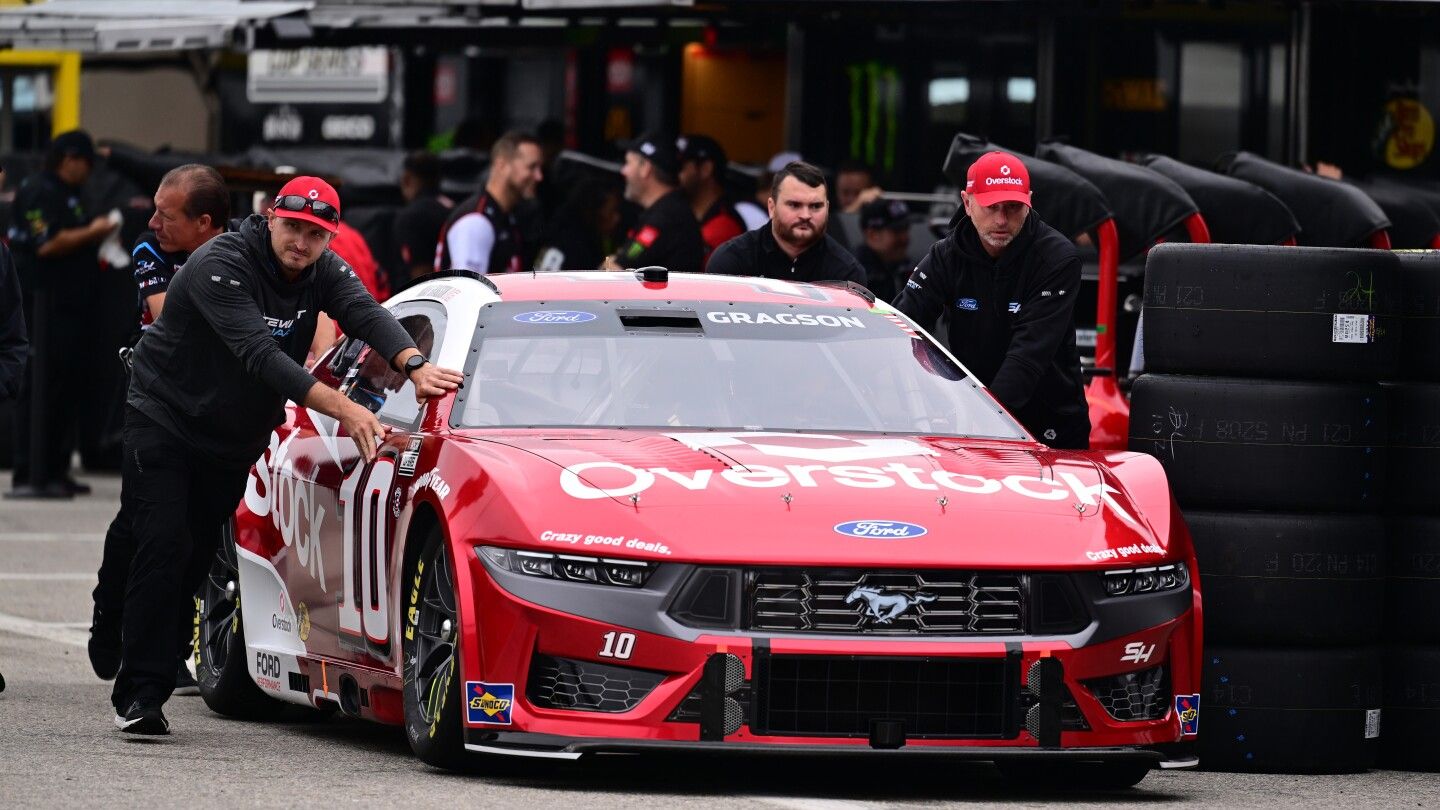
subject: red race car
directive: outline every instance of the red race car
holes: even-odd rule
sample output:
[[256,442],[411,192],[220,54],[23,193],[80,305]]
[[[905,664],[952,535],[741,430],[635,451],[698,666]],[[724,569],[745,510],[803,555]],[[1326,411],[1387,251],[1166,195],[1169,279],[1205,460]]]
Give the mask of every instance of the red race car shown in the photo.
[[219,713],[256,717],[289,703],[405,726],[412,749],[424,762],[451,767],[476,754],[574,759],[586,753],[677,749],[886,753],[920,751],[996,761],[1006,773],[1100,785],[1134,785],[1151,767],[1193,765],[1200,685],[1201,625],[1193,546],[1158,463],[1146,454],[1055,452],[1032,440],[967,371],[913,323],[860,288],[675,273],[655,268],[634,272],[435,276],[395,296],[386,305],[434,362],[466,372],[457,394],[418,406],[410,383],[364,343],[348,337],[315,364],[313,375],[373,410],[390,432],[375,460],[366,464],[333,419],[294,405],[253,468],[243,500],[201,595],[199,673],[205,701]]

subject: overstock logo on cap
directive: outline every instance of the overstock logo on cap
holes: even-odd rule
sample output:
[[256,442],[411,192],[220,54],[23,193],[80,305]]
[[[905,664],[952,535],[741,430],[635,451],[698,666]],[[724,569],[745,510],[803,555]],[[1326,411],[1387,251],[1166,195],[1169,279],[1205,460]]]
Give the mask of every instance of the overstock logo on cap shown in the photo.
[[1001,175],[1008,175],[1012,172],[1008,164],[1002,164],[1000,168]]
[[319,193],[318,189],[311,189],[308,193],[308,197],[313,200],[319,198]]

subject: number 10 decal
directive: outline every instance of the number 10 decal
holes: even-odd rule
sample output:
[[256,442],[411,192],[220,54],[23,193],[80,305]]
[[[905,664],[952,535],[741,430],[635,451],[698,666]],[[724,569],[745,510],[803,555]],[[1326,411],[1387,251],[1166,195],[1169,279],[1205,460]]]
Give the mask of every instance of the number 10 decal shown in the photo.
[[389,539],[385,508],[387,496],[395,477],[395,464],[392,458],[382,456],[369,465],[359,464],[342,482],[339,495],[342,518],[342,535],[344,547],[342,574],[344,582],[342,599],[339,609],[339,625],[341,640],[349,638],[375,653],[388,655],[390,627],[388,588]]
[[621,660],[629,659],[633,653],[636,637],[631,633],[618,633],[614,631],[603,634],[604,645],[598,653],[599,657],[610,657]]

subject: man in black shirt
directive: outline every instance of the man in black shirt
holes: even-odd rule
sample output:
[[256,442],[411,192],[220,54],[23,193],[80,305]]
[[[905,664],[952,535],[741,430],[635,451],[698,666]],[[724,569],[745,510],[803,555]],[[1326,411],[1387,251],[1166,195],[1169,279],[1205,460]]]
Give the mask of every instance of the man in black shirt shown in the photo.
[[688,200],[699,224],[706,251],[706,262],[715,248],[747,230],[741,217],[726,193],[722,181],[728,166],[726,154],[718,142],[706,135],[693,134],[684,136],[677,140],[680,163],[678,181]]
[[1074,310],[1081,277],[1080,259],[1072,242],[1033,213],[1028,171],[1016,156],[996,151],[982,156],[970,167],[962,200],[966,216],[947,238],[935,244],[913,273],[894,306],[923,326],[931,329],[942,312],[949,312],[949,344],[955,355],[1036,438],[1054,448],[1087,449],[1090,427],[1075,336]]
[[161,707],[174,687],[179,602],[184,594],[193,593],[213,559],[223,523],[241,498],[248,468],[264,449],[268,433],[283,420],[287,399],[336,419],[366,462],[373,458],[385,430],[371,411],[318,381],[300,366],[311,344],[320,309],[410,378],[418,398],[442,395],[458,387],[462,374],[430,365],[394,317],[370,296],[352,270],[327,248],[341,218],[337,193],[323,179],[301,176],[283,186],[267,216],[250,216],[237,231],[213,238],[194,253],[169,286],[163,315],[138,343],[127,401],[121,510],[130,514],[137,547],[124,603],[121,666],[112,693],[116,726],[128,733],[169,734]]
[[601,268],[612,270],[650,266],[663,266],[674,272],[700,273],[704,264],[705,248],[699,226],[683,193],[677,188],[679,163],[674,139],[647,133],[628,147],[622,174],[625,181],[625,198],[643,207],[635,229],[614,255],[607,258]]
[[435,251],[441,231],[454,206],[454,201],[440,193],[440,160],[433,154],[422,150],[410,153],[404,160],[399,184],[401,195],[407,204],[397,212],[394,223],[394,239],[400,254],[398,267],[389,278],[389,290],[396,291],[403,289],[411,279],[429,272],[433,269]]
[[865,271],[852,255],[827,234],[829,204],[824,175],[817,167],[795,160],[775,174],[767,206],[771,219],[767,225],[747,232],[723,244],[712,254],[708,268],[709,273],[757,276],[801,282],[832,281],[852,281],[863,286],[866,282]]
[[853,253],[866,272],[867,280],[866,285],[877,297],[886,301],[893,301],[905,282],[912,267],[908,254],[910,239],[910,216],[908,206],[899,200],[875,199],[860,207],[860,224],[865,242]]
[[[47,153],[44,171],[26,179],[17,192],[9,238],[19,273],[31,343],[37,356],[43,353],[45,366],[29,368],[16,407],[13,481],[16,493],[45,497],[65,497],[90,491],[69,476],[86,360],[84,324],[95,322],[93,290],[99,286],[98,246],[119,224],[108,217],[89,218],[82,202],[82,187],[90,176],[95,154],[92,138],[80,129],[57,135]],[[31,459],[32,401],[37,390],[43,392],[44,426],[38,438],[44,448],[42,459]],[[37,291],[43,301],[37,312]]]
[[515,209],[524,200],[533,199],[542,176],[542,158],[538,143],[532,135],[510,130],[492,145],[488,179],[482,191],[454,207],[441,230],[436,249],[434,269],[438,271],[456,268],[485,273],[517,272],[529,269],[533,258],[523,236]]
[[[189,164],[170,170],[163,177],[154,196],[155,212],[149,223],[152,229],[138,237],[133,252],[134,275],[141,301],[141,330],[148,330],[161,315],[169,284],[192,252],[227,229],[229,221],[229,193],[220,175],[213,168],[199,164]],[[88,651],[93,670],[105,681],[114,678],[120,666],[121,623],[126,587],[136,549],[131,514],[122,506],[106,533],[102,561],[92,596],[94,601]],[[199,694],[199,689],[186,666],[193,627],[191,620],[195,609],[191,594],[183,594],[180,601],[181,615],[180,627],[181,653],[176,675],[175,694]]]

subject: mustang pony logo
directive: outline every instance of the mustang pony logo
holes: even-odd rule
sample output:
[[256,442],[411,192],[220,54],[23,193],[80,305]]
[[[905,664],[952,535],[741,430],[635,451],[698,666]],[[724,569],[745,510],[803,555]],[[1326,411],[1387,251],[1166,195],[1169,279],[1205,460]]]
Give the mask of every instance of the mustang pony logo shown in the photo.
[[866,604],[865,612],[879,624],[888,624],[914,606],[936,601],[937,596],[922,592],[917,592],[913,595],[905,593],[884,593],[881,588],[870,586],[858,586],[845,597],[845,604],[851,604],[863,599]]

